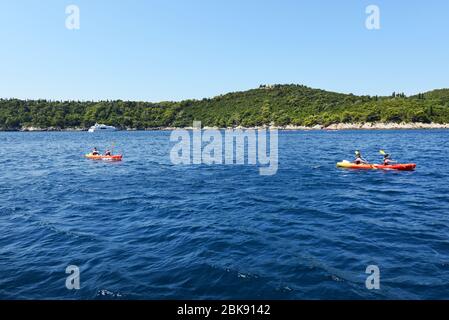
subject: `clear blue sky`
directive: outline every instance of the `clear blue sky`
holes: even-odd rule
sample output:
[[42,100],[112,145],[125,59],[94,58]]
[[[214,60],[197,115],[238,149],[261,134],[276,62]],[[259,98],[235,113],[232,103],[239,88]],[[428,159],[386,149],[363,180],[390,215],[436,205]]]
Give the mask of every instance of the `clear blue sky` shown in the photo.
[[[63,99],[114,99],[156,101],[209,97],[226,92],[244,90],[266,83],[296,83],[329,90],[359,94],[389,94],[394,91],[403,91],[408,94],[449,86],[449,0],[412,1],[400,0],[340,0],[131,0],[127,1],[101,0],[27,0],[0,0],[0,97]],[[381,30],[372,31],[365,29],[365,7],[371,4],[377,4],[381,10]],[[81,29],[73,32],[65,28],[65,7],[70,4],[77,4],[81,11]]]

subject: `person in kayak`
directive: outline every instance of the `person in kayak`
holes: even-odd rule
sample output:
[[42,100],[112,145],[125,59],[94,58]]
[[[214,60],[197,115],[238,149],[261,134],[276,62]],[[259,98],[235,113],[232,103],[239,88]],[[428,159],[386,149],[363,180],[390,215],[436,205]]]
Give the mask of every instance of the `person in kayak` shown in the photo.
[[107,156],[112,156],[112,154],[110,150],[106,150],[104,155]]
[[358,150],[356,150],[355,154],[355,158],[354,163],[357,164],[366,164],[369,162],[363,158],[360,151]]
[[391,165],[395,163],[397,163],[397,161],[392,160],[389,154],[387,153],[385,153],[383,157],[383,165],[388,166],[386,165]]
[[100,155],[100,154],[96,147],[94,147],[92,151],[92,155]]

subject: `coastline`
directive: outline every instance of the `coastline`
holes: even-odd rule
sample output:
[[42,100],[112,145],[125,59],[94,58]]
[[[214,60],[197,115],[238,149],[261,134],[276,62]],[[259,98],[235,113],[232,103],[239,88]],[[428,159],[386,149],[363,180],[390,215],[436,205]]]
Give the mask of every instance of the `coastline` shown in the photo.
[[[359,130],[418,130],[441,129],[449,129],[449,123],[444,124],[438,123],[423,123],[419,122],[411,123],[390,123],[378,122],[372,123],[369,122],[365,123],[338,123],[325,126],[321,125],[317,125],[309,127],[305,126],[296,126],[292,125],[282,126],[277,126],[273,125],[269,126],[244,127],[240,126],[229,128],[210,127],[206,126],[203,127],[204,130],[213,129],[217,130],[236,129],[240,129],[244,130],[251,129],[275,129],[285,131],[322,131]],[[47,128],[31,127],[22,127],[24,128],[13,130],[8,130],[0,129],[1,132],[78,132],[87,131],[89,128],[65,128],[51,127]],[[195,129],[192,127],[154,127],[145,129],[127,128],[122,129],[119,131],[159,131],[188,130]]]

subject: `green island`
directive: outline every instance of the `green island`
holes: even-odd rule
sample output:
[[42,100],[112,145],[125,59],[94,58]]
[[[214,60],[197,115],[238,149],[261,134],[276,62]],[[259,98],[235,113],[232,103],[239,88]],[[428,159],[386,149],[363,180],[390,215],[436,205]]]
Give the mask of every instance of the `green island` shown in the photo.
[[134,129],[139,130],[169,128],[191,127],[193,121],[201,121],[203,126],[223,128],[232,127],[259,127],[263,126],[292,127],[307,127],[338,128],[342,124],[391,123],[449,124],[449,89],[440,89],[407,97],[402,93],[394,93],[390,96],[362,96],[338,93],[291,84],[292,85],[262,85],[258,88],[246,91],[230,93],[200,100],[186,100],[178,102],[162,102],[156,103],[132,101],[63,101],[0,99],[0,130],[6,131],[29,130],[84,130],[97,122],[115,126],[121,129]]

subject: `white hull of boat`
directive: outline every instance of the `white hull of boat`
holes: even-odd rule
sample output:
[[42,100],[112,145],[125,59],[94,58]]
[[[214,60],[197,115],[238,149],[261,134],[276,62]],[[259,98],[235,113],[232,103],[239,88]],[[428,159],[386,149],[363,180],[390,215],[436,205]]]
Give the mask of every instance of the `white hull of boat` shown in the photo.
[[89,128],[88,132],[92,132],[90,133],[97,132],[113,132],[118,130],[115,127],[111,126],[109,126],[101,124],[95,124],[95,125],[90,128]]

